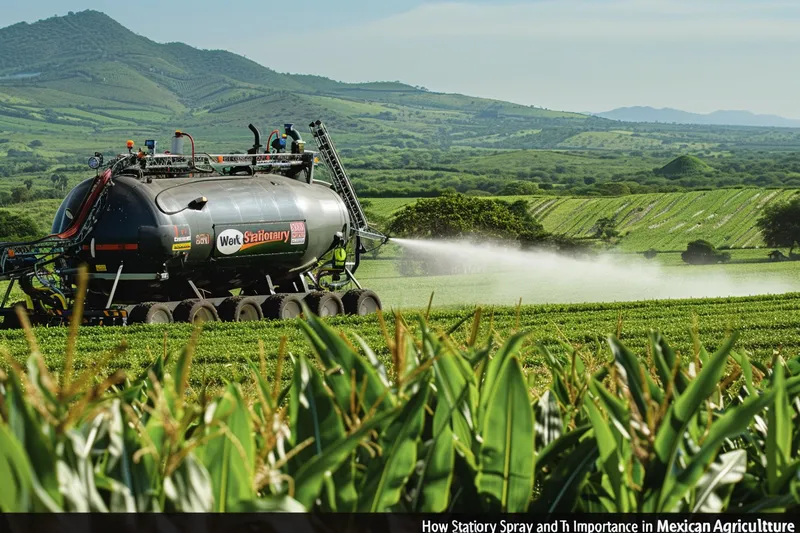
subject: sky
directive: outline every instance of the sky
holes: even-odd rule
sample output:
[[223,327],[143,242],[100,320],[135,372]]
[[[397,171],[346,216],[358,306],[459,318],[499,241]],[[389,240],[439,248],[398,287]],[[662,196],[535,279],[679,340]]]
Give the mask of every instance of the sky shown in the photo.
[[0,26],[88,9],[101,10],[139,34],[159,42],[180,41],[199,48],[231,50],[280,72],[316,74],[347,82],[396,80],[441,92],[454,92],[561,110],[599,112],[625,106],[645,105],[705,113],[721,109],[746,110],[800,119],[800,3],[795,0],[449,0],[314,0],[274,2],[248,0],[172,2],[136,4],[98,0],[1,0]]

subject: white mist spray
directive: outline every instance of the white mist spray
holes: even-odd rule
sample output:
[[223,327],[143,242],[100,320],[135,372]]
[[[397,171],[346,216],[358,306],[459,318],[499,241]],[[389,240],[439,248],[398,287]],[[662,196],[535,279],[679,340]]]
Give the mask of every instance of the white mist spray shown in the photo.
[[[441,292],[430,277],[424,279],[436,292],[435,301],[441,305],[460,304],[511,304],[522,298],[524,303],[562,303],[626,301],[681,298],[701,298],[783,293],[800,290],[800,281],[788,278],[756,279],[746,275],[728,276],[718,265],[704,266],[664,267],[651,261],[604,254],[586,259],[571,257],[546,251],[519,250],[511,247],[455,241],[394,239],[391,240],[418,258],[435,262],[438,267],[466,274],[457,276],[463,290],[458,290],[444,277],[440,277],[440,285],[449,287]],[[401,305],[416,305],[409,298],[395,303]],[[412,276],[406,283],[416,283]]]

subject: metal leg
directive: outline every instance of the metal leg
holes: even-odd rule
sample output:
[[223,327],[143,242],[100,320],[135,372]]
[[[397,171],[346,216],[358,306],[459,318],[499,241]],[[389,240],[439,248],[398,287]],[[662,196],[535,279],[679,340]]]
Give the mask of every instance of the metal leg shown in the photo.
[[121,263],[118,269],[109,297],[107,302],[106,309],[110,309],[115,293],[123,268],[123,264]]
[[349,269],[345,268],[345,272],[350,280],[355,284],[358,289],[362,289],[363,288],[359,282],[357,280],[354,275]]
[[15,279],[11,279],[3,297],[2,303],[0,303],[0,308],[5,307],[6,304],[9,297],[14,284],[15,283]]
[[267,285],[269,292],[271,295],[275,295],[276,293],[273,282],[272,281],[270,276],[266,274],[266,279]]
[[193,282],[192,280],[187,280],[189,284],[198,298],[198,299],[203,300],[204,298],[201,292],[200,291]]

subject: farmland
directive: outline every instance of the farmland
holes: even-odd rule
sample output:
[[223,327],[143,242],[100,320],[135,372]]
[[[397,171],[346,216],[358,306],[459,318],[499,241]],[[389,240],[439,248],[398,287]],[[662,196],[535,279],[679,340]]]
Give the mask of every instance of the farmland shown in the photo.
[[[672,344],[685,356],[692,352],[691,330],[695,325],[708,349],[712,349],[732,330],[742,332],[738,347],[752,353],[756,360],[766,361],[778,350],[788,357],[800,354],[800,293],[779,296],[636,302],[521,306],[518,319],[515,306],[485,307],[478,337],[485,339],[491,329],[504,337],[518,328],[531,331],[531,340],[554,346],[561,340],[592,347],[621,326],[621,340],[641,354],[651,329],[658,329],[670,338]],[[192,382],[198,384],[204,381],[217,385],[228,379],[239,380],[248,373],[247,361],[257,356],[259,340],[264,343],[270,375],[274,371],[280,337],[287,336],[287,351],[296,356],[309,351],[295,322],[262,321],[253,323],[216,323],[205,326],[197,347]],[[183,324],[120,327],[83,328],[78,342],[76,365],[83,368],[124,342],[128,345],[125,350],[111,359],[110,368],[137,371],[149,365],[157,354],[178,350],[185,345],[191,333],[191,326]],[[356,334],[372,346],[383,361],[387,362],[389,352],[377,316],[332,318],[328,321],[330,325],[347,333],[353,341]],[[36,328],[35,333],[49,367],[61,367],[68,332],[68,328]],[[473,314],[474,308],[461,308],[431,311],[430,326],[436,330],[445,331]],[[24,333],[20,330],[0,331],[0,345],[19,361],[29,352]],[[521,362],[534,375],[545,375],[544,361],[530,349],[526,349]],[[468,319],[453,335],[461,343],[472,333]],[[386,320],[389,331],[393,330],[393,316],[387,312]],[[408,314],[407,321],[414,328],[414,314]]]
[[[550,196],[497,197],[509,201],[524,199],[531,201],[531,211],[548,231],[580,238],[590,237],[595,222],[604,216],[617,219],[617,227],[623,236],[619,244],[621,251],[640,252],[652,248],[661,251],[684,251],[687,242],[697,239],[709,240],[719,247],[740,248],[754,248],[764,246],[754,222],[763,208],[770,203],[789,200],[800,191],[793,189],[767,189],[745,188],[741,189],[721,189],[675,193],[641,194],[599,198],[554,197]],[[370,200],[374,213],[389,216],[414,199],[376,198]]]

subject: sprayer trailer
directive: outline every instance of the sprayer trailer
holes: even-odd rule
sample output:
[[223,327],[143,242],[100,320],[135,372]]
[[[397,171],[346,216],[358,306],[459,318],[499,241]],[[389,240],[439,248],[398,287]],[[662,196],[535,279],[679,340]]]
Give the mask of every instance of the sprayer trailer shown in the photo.
[[[306,151],[304,141],[292,124],[285,124],[283,136],[275,129],[262,146],[260,131],[251,124],[255,144],[243,154],[211,154],[196,151],[194,138],[185,132],[176,131],[170,151],[159,152],[155,141],[147,140],[141,150],[128,140],[126,151],[106,164],[100,152],[88,160],[97,175],[80,183],[67,195],[54,217],[51,235],[32,242],[0,243],[0,279],[9,281],[0,301],[2,328],[19,327],[17,308],[22,306],[32,324],[63,325],[74,311],[81,269],[87,271],[82,317],[87,324],[117,324],[248,320],[292,318],[300,314],[304,302],[318,316],[373,313],[382,307],[378,296],[360,285],[355,276],[367,239],[381,246],[388,237],[371,229],[325,126],[318,120],[309,126],[319,151]],[[327,168],[330,182],[314,179],[320,158]],[[23,302],[9,302],[15,284],[26,294]]]

